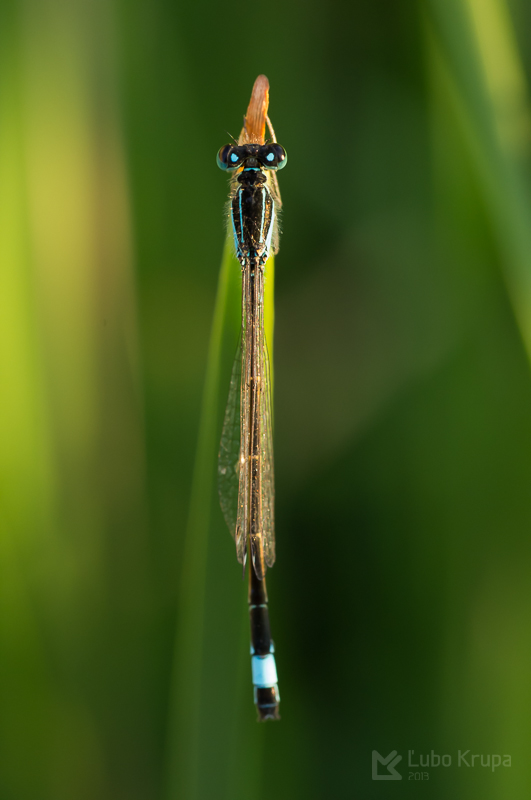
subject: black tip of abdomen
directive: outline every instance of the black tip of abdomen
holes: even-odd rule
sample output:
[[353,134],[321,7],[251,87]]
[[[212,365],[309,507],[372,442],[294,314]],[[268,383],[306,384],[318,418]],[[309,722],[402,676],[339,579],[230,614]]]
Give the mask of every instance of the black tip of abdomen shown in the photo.
[[280,720],[278,687],[255,687],[255,702],[257,707],[258,717],[258,721],[276,720]]

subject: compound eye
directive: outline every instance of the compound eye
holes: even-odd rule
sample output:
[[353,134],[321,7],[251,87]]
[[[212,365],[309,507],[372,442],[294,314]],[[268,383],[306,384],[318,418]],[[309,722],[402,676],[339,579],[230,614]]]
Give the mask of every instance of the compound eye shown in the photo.
[[287,163],[288,158],[285,150],[282,146],[278,144],[272,145],[276,152],[278,162],[277,169],[282,169]]
[[283,168],[287,162],[287,155],[283,147],[275,143],[270,145],[266,145],[261,148],[260,155],[260,159],[263,165],[267,169],[271,169],[275,170]]
[[237,148],[230,145],[226,145],[221,148],[217,155],[216,161],[219,168],[225,171],[230,171],[236,169],[241,164],[242,158],[241,154],[237,152]]
[[216,159],[217,164],[219,168],[223,170],[227,170],[228,166],[227,158],[231,147],[230,145],[226,145],[221,148],[217,154]]

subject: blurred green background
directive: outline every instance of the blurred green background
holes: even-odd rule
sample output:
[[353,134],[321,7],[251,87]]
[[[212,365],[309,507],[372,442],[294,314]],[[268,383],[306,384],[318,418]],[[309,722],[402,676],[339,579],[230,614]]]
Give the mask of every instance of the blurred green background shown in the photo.
[[[142,0],[1,0],[0,25],[0,800],[222,800],[420,797],[520,800],[531,794],[531,250],[530,147],[531,6],[522,0],[317,0],[240,5]],[[290,161],[280,176],[284,231],[276,264],[275,431],[277,486],[277,564],[267,577],[281,691],[281,723],[258,726],[252,699],[245,583],[218,506],[214,483],[215,459],[237,325],[237,273],[228,279],[228,305],[209,344],[224,237],[225,178],[215,167],[215,152],[240,129],[254,79],[263,71],[271,82],[270,116]],[[452,755],[452,767],[427,769],[430,777],[410,788],[407,751]],[[402,782],[372,781],[371,752],[400,752]],[[512,767],[458,766],[457,750],[511,756]]]

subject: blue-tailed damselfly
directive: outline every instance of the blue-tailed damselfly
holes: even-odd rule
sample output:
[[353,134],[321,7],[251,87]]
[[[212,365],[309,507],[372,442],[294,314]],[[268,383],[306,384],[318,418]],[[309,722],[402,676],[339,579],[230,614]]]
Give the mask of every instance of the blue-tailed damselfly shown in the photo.
[[[273,644],[270,632],[265,573],[275,559],[274,491],[271,389],[269,359],[264,327],[264,287],[267,259],[278,250],[278,214],[281,204],[276,174],[287,162],[286,151],[278,144],[268,115],[269,83],[264,75],[257,77],[238,143],[225,145],[217,155],[218,166],[231,174],[229,212],[229,221],[242,274],[242,322],[240,343],[233,368],[219,454],[218,481],[221,506],[228,526],[235,539],[238,559],[245,567],[248,549],[251,555],[249,573],[249,603],[251,627],[251,647],[254,696],[260,720],[278,719],[279,694]],[[272,140],[265,143],[266,123]]]

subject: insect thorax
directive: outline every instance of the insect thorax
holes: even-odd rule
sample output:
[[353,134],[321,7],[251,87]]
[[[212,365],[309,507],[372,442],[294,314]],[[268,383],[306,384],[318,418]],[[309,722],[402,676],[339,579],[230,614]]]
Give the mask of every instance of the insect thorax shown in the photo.
[[266,262],[270,254],[275,214],[275,204],[268,186],[268,176],[258,168],[252,167],[247,167],[237,175],[233,185],[234,193],[231,200],[231,217],[237,258],[243,266],[252,261],[262,265]]

